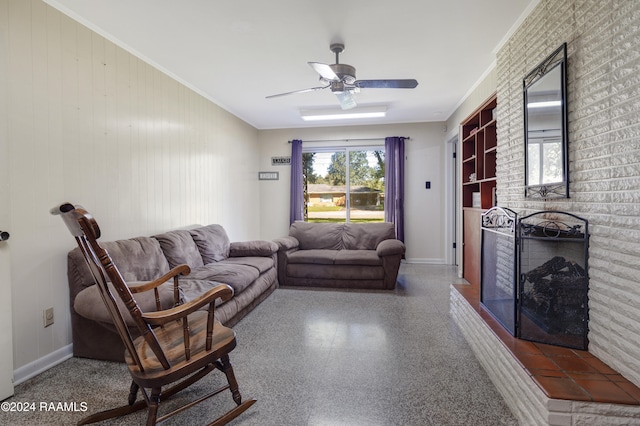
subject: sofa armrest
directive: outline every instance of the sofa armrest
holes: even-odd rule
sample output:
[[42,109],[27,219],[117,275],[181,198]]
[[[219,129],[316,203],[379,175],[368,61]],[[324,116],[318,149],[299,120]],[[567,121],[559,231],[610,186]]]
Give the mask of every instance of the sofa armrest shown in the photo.
[[244,257],[253,256],[268,257],[274,255],[278,250],[278,245],[271,241],[257,240],[252,241],[236,242],[231,242],[229,254],[230,257]]
[[377,256],[382,257],[393,255],[403,255],[405,252],[405,246],[403,242],[399,240],[395,239],[388,239],[380,242],[376,248]]
[[283,237],[275,239],[274,242],[278,245],[279,249],[279,250],[283,250],[285,251],[293,249],[297,249],[299,246],[299,242],[296,238],[291,236],[286,236],[288,237]]
[[299,247],[299,241],[295,237],[289,236],[274,239],[274,243],[278,246],[277,263],[278,274],[277,275],[279,285],[283,286],[288,284],[287,279],[287,274],[288,256],[292,253],[298,251]]

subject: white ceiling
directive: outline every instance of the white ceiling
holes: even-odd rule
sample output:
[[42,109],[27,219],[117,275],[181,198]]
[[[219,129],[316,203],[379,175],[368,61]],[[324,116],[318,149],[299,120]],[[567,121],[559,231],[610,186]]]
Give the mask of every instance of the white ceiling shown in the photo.
[[328,45],[333,42],[343,42],[346,46],[339,62],[355,66],[358,79],[415,78],[420,83],[416,89],[363,89],[355,98],[359,106],[387,105],[387,118],[370,121],[323,123],[329,125],[445,121],[467,93],[491,67],[495,60],[495,49],[538,0],[327,0],[320,1],[291,0],[44,0],[50,4],[172,76],[258,129],[292,128],[319,125],[302,122],[299,109],[340,107],[329,89],[265,100],[268,95],[319,86],[318,75],[307,63],[311,61],[332,64],[335,58]]

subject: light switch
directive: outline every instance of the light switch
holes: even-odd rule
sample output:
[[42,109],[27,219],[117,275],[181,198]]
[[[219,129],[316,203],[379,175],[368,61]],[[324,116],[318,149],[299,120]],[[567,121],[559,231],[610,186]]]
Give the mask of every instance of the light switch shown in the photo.
[[426,181],[425,184],[425,189],[430,189],[431,187],[431,183],[430,181]]

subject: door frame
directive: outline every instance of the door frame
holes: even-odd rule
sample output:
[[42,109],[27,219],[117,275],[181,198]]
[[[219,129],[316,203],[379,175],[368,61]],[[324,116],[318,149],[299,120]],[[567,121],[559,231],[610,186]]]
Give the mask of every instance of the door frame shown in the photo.
[[458,254],[457,242],[459,213],[458,208],[459,187],[457,183],[458,179],[457,156],[458,134],[446,141],[445,158],[446,156],[445,167],[446,184],[445,197],[445,208],[447,212],[445,216],[445,231],[446,235],[445,240],[446,247],[445,256],[446,263],[450,265],[457,265],[458,259]]
[[[0,136],[0,201],[0,231],[10,231],[10,175],[9,171],[10,163],[9,158],[10,154],[8,136],[8,70],[8,2],[0,0]],[[13,353],[13,341],[11,279],[10,241],[0,241],[0,376],[0,401],[14,395],[13,376],[14,372]]]

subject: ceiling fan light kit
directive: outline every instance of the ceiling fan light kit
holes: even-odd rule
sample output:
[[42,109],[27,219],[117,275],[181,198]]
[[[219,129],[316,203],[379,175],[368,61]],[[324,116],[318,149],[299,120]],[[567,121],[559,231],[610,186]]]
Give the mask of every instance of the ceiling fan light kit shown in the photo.
[[302,119],[306,121],[340,120],[341,119],[357,119],[382,117],[386,116],[386,106],[375,106],[371,107],[362,107],[355,109],[344,110],[334,109],[321,109],[301,110],[300,113]]
[[396,79],[374,80],[356,80],[356,72],[355,67],[347,64],[340,64],[338,55],[344,51],[344,44],[340,43],[335,43],[330,45],[330,50],[335,53],[335,63],[331,65],[315,62],[307,62],[319,75],[322,86],[288,92],[267,96],[268,99],[293,94],[320,90],[330,88],[331,92],[335,94],[342,109],[347,110],[354,108],[357,105],[352,95],[357,93],[363,88],[414,89],[419,83],[414,79]]

